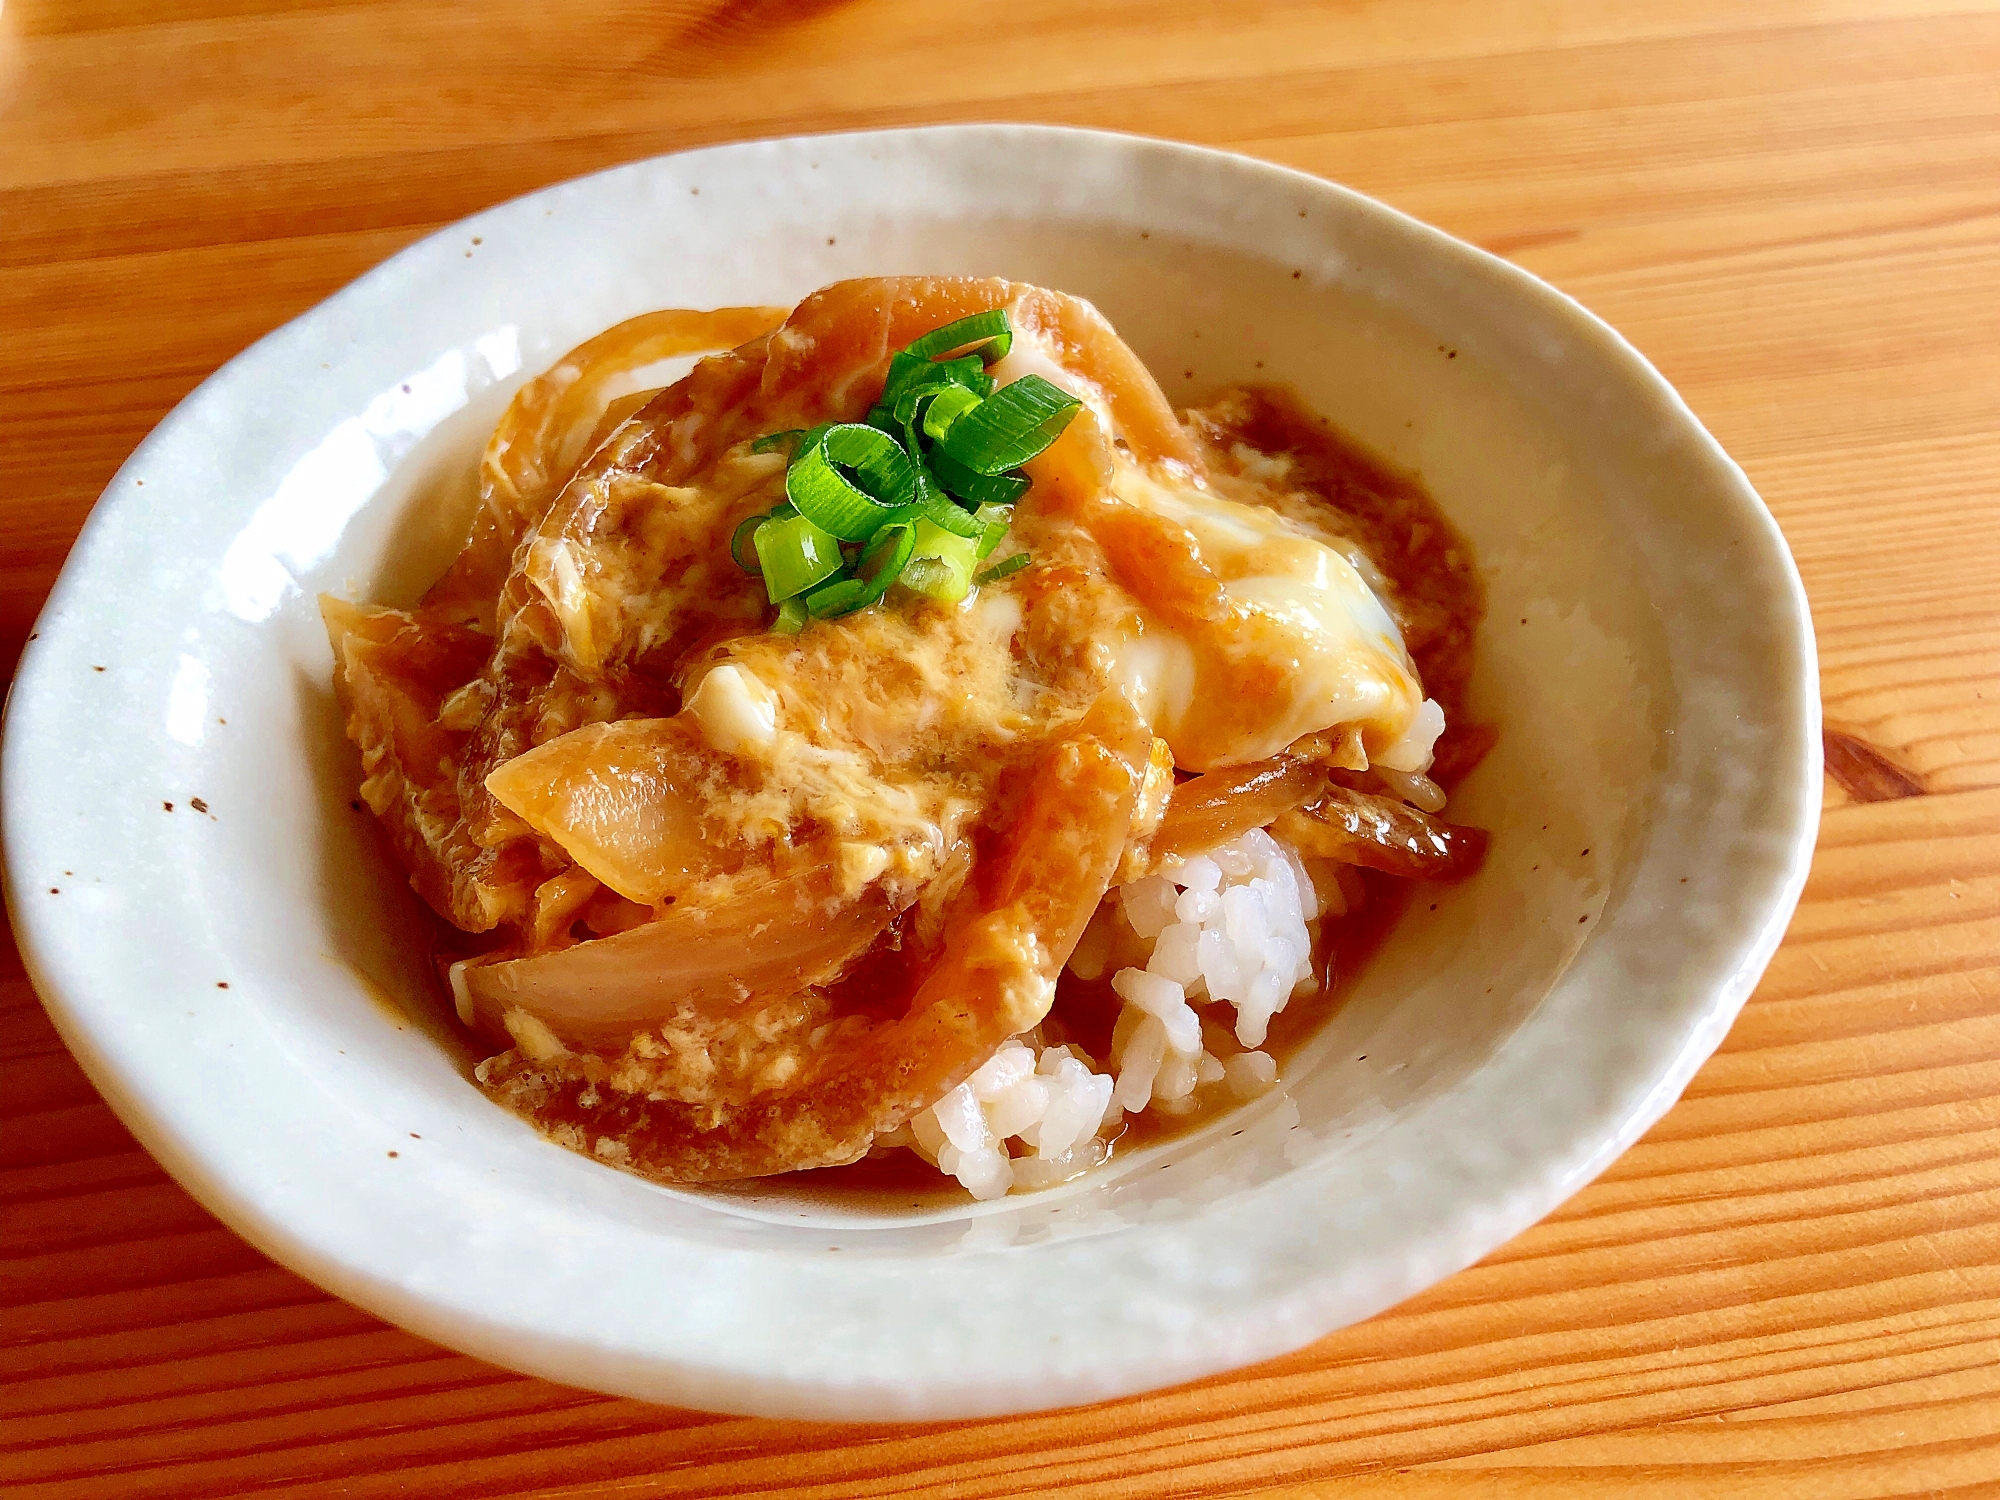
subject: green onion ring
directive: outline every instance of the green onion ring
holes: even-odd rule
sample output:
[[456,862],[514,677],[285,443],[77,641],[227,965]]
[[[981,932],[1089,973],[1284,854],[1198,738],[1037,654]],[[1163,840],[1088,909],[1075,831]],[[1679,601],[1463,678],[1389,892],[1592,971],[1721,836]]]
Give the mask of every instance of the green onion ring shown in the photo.
[[945,531],[961,537],[974,538],[980,534],[980,526],[971,513],[958,504],[937,481],[936,476],[920,464],[921,479],[919,500],[895,519],[923,519]]
[[889,523],[879,528],[862,552],[855,577],[838,579],[803,597],[806,608],[814,618],[836,618],[876,603],[901,573],[915,546],[916,526],[909,523]]
[[1080,400],[1040,377],[1031,373],[999,389],[955,422],[941,448],[952,460],[977,473],[993,477],[1022,465],[1046,449],[1067,426],[1081,406]]
[[976,559],[976,540],[948,532],[924,522],[917,526],[913,557],[903,570],[902,583],[916,591],[945,603],[955,603],[969,592]]
[[1005,356],[1011,346],[1012,331],[1006,310],[1001,308],[972,315],[937,328],[908,345],[905,352],[926,359],[979,345],[984,362],[991,363]]
[[[924,457],[931,473],[939,484],[952,495],[976,505],[988,504],[1013,505],[1029,488],[1030,482],[1025,476],[981,474],[959,462],[940,444],[932,447]],[[969,416],[960,418],[960,422],[969,420]]]
[[765,512],[746,517],[733,532],[729,546],[731,557],[738,567],[748,574],[761,575],[761,565],[757,562],[754,550],[754,534],[764,523],[772,518],[771,513]]
[[837,539],[803,514],[768,521],[757,533],[759,564],[771,602],[781,603],[841,571],[844,562]]
[[879,405],[892,409],[912,393],[937,387],[962,386],[981,396],[990,394],[995,384],[976,356],[940,361],[909,358],[906,353],[897,353],[892,359]]
[[958,418],[980,404],[981,397],[960,385],[936,391],[919,418],[920,429],[924,436],[934,441],[941,441]]
[[918,483],[911,458],[895,437],[865,424],[847,423],[828,427],[817,439],[799,450],[786,474],[786,493],[800,514],[831,535],[850,542],[864,541],[897,510],[914,502]]
[[978,540],[977,557],[982,561],[992,553],[1004,538],[1011,525],[1013,510],[1011,506],[994,504],[982,504],[974,514],[974,518],[982,527]]

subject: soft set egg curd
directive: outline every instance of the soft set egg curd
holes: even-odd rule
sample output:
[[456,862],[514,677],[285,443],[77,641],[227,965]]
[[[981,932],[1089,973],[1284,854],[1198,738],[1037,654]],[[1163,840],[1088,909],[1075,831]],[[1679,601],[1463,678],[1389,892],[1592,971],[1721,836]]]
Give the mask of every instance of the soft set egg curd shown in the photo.
[[[1182,415],[1089,303],[1001,280],[909,278],[838,283],[793,309],[650,314],[592,340],[516,396],[482,462],[481,507],[464,554],[414,611],[324,602],[349,733],[363,755],[363,793],[420,893],[458,930],[448,976],[460,1019],[496,1047],[478,1074],[488,1092],[569,1147],[666,1181],[717,1181],[906,1153],[984,1196],[1048,1185],[1102,1162],[1134,1115],[1187,1116],[1274,1085],[1265,1027],[1295,995],[1329,1003],[1328,935],[1385,877],[1456,878],[1477,865],[1484,839],[1434,816],[1486,741],[1458,710],[1480,605],[1469,553],[1418,488],[1359,457],[1281,390],[1246,386]],[[704,341],[731,346],[664,390],[608,399],[621,373]]]

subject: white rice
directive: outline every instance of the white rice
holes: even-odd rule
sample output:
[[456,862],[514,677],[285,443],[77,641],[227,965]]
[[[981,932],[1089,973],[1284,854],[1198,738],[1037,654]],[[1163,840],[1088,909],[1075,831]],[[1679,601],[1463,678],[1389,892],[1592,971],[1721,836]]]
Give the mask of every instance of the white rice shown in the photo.
[[1042,1047],[1018,1037],[1007,1042],[971,1076],[909,1122],[907,1142],[899,1133],[881,1144],[909,1144],[981,1200],[998,1197],[1016,1187],[1036,1188],[1067,1180],[1104,1160],[1109,1148],[1101,1132],[1111,1113],[1113,1078],[1096,1072],[1081,1051],[1065,1047]]
[[[1311,975],[1311,928],[1320,911],[1313,884],[1294,853],[1262,830],[1252,830],[1231,843],[1120,888],[1114,895],[1124,920],[1139,937],[1153,942],[1145,968],[1123,967],[1111,979],[1124,1003],[1113,1037],[1114,1098],[1129,1113],[1156,1106],[1168,1113],[1188,1113],[1204,1085],[1223,1084],[1244,1098],[1275,1081],[1275,1062],[1260,1051],[1272,1018]],[[1207,1029],[1195,1006],[1232,1006],[1234,1036],[1221,1035],[1212,1015]]]
[[1123,1003],[1113,1034],[1109,1073],[1075,1047],[1044,1047],[1030,1037],[1012,1039],[968,1079],[879,1145],[910,1145],[982,1200],[1065,1181],[1104,1160],[1123,1116],[1153,1109],[1170,1116],[1191,1113],[1208,1097],[1249,1099],[1276,1083],[1276,1062],[1262,1047],[1271,1019],[1311,975],[1312,928],[1321,911],[1313,885],[1293,851],[1258,829],[1203,856],[1172,862],[1167,869],[1111,891],[1094,926],[1105,928],[1081,946],[1071,965],[1082,978],[1101,978],[1108,952],[1146,952],[1145,967],[1120,967],[1110,981]]

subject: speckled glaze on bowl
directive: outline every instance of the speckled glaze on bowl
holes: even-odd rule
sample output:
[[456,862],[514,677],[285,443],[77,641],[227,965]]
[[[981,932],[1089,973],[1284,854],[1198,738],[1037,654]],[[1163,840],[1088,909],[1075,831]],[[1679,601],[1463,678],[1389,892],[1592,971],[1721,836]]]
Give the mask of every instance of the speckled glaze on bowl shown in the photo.
[[[510,202],[420,242],[234,360],[185,401],[132,456],[95,510],[45,610],[10,699],[4,754],[7,896],[31,973],[64,1037],[125,1122],[196,1197],[265,1252],[343,1297],[433,1339],[504,1365],[603,1391],[739,1412],[833,1418],[960,1417],[1077,1403],[1177,1382],[1285,1351],[1392,1304],[1485,1254],[1588,1182],[1665,1110],[1724,1033],[1778,942],[1807,870],[1819,799],[1817,678],[1806,605],[1781,535],[1744,477],[1643,359],[1583,309],[1519,270],[1332,184],[1230,155],[1149,140],[1037,127],[964,127],[747,143],[642,162]],[[807,1198],[778,1183],[735,1192],[673,1192],[548,1145],[479,1095],[431,996],[415,902],[350,804],[358,771],[334,715],[314,593],[406,601],[443,565],[469,513],[471,458],[513,386],[576,341],[643,308],[786,302],[841,276],[915,271],[997,273],[1090,296],[1182,400],[1236,378],[1287,379],[1346,429],[1422,477],[1476,546],[1490,592],[1475,702],[1502,735],[1454,808],[1496,835],[1484,873],[1417,906],[1276,1092],[1224,1121],[1049,1194],[895,1216]]]

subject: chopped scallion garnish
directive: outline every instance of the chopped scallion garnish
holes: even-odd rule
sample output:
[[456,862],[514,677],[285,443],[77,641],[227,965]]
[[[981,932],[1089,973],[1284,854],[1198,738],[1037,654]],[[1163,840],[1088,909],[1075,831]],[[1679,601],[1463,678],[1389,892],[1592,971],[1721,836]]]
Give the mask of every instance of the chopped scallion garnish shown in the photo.
[[785,518],[768,520],[755,534],[755,548],[768,595],[773,602],[781,602],[803,592],[842,570],[843,560],[838,539],[801,513]]
[[977,504],[1011,505],[1017,502],[1030,486],[1025,475],[981,474],[957,460],[940,444],[926,453],[926,462],[935,479],[947,490],[965,500]]
[[766,513],[750,516],[739,524],[732,535],[730,546],[731,557],[744,572],[754,575],[761,574],[761,568],[754,549],[754,538],[757,531],[771,518]]
[[966,537],[978,537],[981,528],[972,514],[961,507],[932,478],[927,480],[924,496],[911,510],[941,529]]
[[1031,557],[1027,552],[1020,552],[974,575],[974,583],[981,586],[997,581],[1019,571],[1030,563]]
[[994,309],[939,327],[892,356],[881,396],[862,423],[827,424],[766,435],[750,445],[755,453],[790,446],[785,504],[739,523],[730,540],[731,557],[747,572],[762,573],[769,598],[780,608],[772,629],[794,635],[812,618],[834,618],[876,603],[894,582],[947,604],[964,598],[972,587],[1007,577],[1029,563],[1025,551],[976,572],[1010,532],[1014,506],[1031,484],[1018,468],[1046,449],[1076,415],[1081,401],[1037,375],[1026,375],[1000,388],[985,367],[1007,355],[1013,334],[1004,309]]
[[982,561],[994,551],[1010,529],[1013,514],[1011,505],[993,504],[982,504],[974,515],[974,520],[979,523],[981,529],[978,538],[977,556]]
[[948,456],[980,475],[998,475],[1024,464],[1047,448],[1067,425],[1082,403],[1038,375],[1028,374],[997,391],[957,420],[942,445]]
[[826,584],[804,597],[806,608],[813,618],[834,618],[865,607],[879,600],[892,582],[901,575],[914,550],[916,525],[908,523],[894,523],[881,527],[863,549],[855,576]]
[[985,363],[992,363],[1005,356],[1011,346],[1011,325],[1004,309],[992,309],[942,326],[912,342],[905,352],[919,358],[925,359],[977,347]]
[[923,435],[933,441],[942,440],[959,417],[980,404],[981,397],[963,386],[954,386],[936,392],[922,413],[921,424]]
[[951,603],[962,599],[970,590],[973,572],[978,560],[978,538],[961,536],[934,526],[928,520],[917,523],[912,559],[904,570],[903,582],[917,591],[942,602]]
[[864,541],[897,510],[915,500],[916,481],[909,454],[893,436],[862,424],[843,424],[825,428],[814,442],[800,447],[786,473],[786,493],[801,515],[843,541]]
[[893,410],[901,400],[914,392],[934,387],[963,386],[982,396],[990,393],[994,385],[992,377],[985,374],[980,360],[975,356],[943,361],[914,358],[905,351],[893,356],[880,405]]

